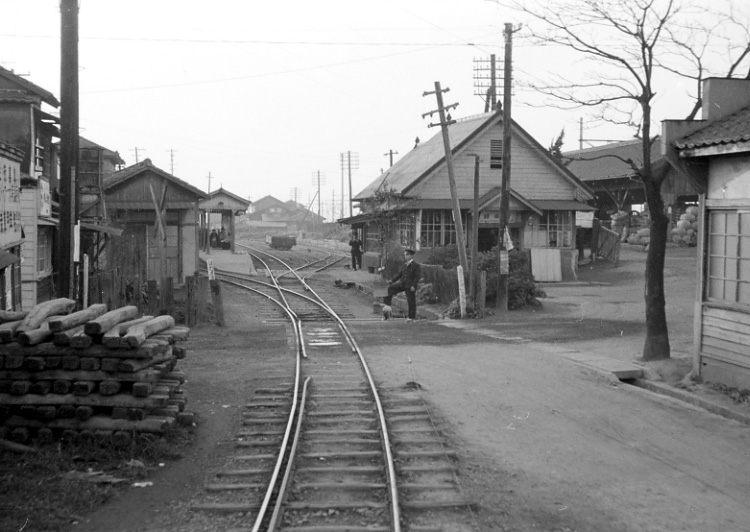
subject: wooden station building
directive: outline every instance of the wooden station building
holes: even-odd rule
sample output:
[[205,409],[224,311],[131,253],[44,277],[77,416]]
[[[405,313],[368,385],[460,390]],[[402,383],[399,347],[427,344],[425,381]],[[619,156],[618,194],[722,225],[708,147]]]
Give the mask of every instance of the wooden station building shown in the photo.
[[209,240],[208,235],[211,230],[209,217],[211,213],[219,213],[221,217],[220,227],[224,228],[226,233],[226,239],[229,243],[229,249],[233,254],[235,250],[235,217],[246,213],[251,203],[249,200],[246,200],[222,188],[209,193],[207,198],[203,199],[199,202],[201,233],[201,238],[200,245],[201,249],[209,250]]
[[141,162],[113,173],[104,180],[104,189],[107,207],[113,225],[123,228],[127,244],[132,246],[128,252],[138,256],[141,271],[137,274],[149,279],[159,280],[170,276],[175,283],[183,283],[186,276],[192,276],[198,267],[199,237],[198,225],[199,219],[199,202],[207,197],[206,193],[157,167],[148,158]]

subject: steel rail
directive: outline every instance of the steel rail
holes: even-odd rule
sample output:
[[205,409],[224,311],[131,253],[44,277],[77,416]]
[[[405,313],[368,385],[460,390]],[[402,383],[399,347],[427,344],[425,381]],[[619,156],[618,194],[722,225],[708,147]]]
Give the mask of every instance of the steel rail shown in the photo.
[[[395,468],[390,439],[385,418],[385,414],[380,397],[371,372],[362,352],[352,334],[338,315],[298,274],[283,261],[274,256],[275,260],[287,267],[306,289],[318,299],[332,318],[336,321],[350,345],[353,352],[357,354],[364,370],[376,405],[380,427],[381,441],[387,464],[387,473],[392,512],[393,532],[401,532],[400,519],[400,507]],[[266,267],[271,272],[263,260],[257,257]],[[271,253],[262,252],[265,254],[273,257]],[[252,532],[258,532],[255,527]]]
[[294,464],[294,460],[296,457],[296,452],[299,442],[304,417],[307,398],[308,385],[312,377],[307,377],[303,385],[302,396],[300,400],[300,404],[295,433],[288,459],[284,477],[280,486],[275,505],[268,527],[267,532],[274,532],[281,514],[281,510],[286,500],[289,484]]

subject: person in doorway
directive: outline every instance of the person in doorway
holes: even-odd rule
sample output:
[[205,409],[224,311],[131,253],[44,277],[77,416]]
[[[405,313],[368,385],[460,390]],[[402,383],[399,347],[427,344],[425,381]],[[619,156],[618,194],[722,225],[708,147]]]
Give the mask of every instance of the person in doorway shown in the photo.
[[211,248],[217,248],[218,246],[219,241],[219,237],[217,232],[216,229],[212,229],[209,238],[209,243]]
[[407,249],[404,252],[405,262],[400,269],[398,273],[389,283],[387,295],[384,299],[383,319],[388,320],[391,316],[391,305],[393,296],[404,291],[407,301],[408,307],[407,322],[413,321],[416,317],[416,294],[421,272],[420,265],[414,261],[415,250]]
[[225,241],[227,237],[227,233],[224,227],[225,226],[222,226],[219,232],[219,240],[220,242],[224,242]]
[[356,233],[352,233],[352,237],[348,244],[351,248],[352,268],[355,272],[358,268],[361,269],[362,259],[362,243],[357,237]]

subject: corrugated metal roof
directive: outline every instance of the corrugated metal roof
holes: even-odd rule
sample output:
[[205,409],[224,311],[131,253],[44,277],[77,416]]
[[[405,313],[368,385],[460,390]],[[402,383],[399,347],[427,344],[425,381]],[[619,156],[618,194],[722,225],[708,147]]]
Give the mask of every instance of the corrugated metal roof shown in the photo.
[[[627,161],[631,159],[637,168],[643,167],[643,156],[642,139],[634,139],[580,150],[571,151],[563,153],[564,160],[568,161],[567,168],[580,179],[585,182],[632,177],[636,172]],[[658,146],[654,142],[651,153],[651,162],[655,163],[662,158]]]
[[750,105],[735,113],[720,119],[693,133],[679,140],[674,143],[675,147],[680,150],[701,148],[722,145],[726,145],[750,141]]

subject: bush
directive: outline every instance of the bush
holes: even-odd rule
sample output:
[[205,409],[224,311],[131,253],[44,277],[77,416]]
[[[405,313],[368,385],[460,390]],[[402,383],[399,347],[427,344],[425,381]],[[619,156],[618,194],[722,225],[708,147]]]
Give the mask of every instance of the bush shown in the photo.
[[448,270],[456,268],[460,263],[458,253],[458,249],[456,245],[444,246],[446,247],[433,248],[430,253],[424,261],[424,264],[436,265]]
[[[509,251],[508,303],[509,309],[517,309],[529,306],[536,306],[540,305],[538,298],[546,297],[546,293],[540,288],[535,285],[533,275],[531,271],[530,255],[527,251],[519,250]],[[498,269],[497,260],[497,251],[494,247],[492,251],[479,254],[478,265],[479,271],[487,271],[487,287],[486,298],[495,300],[497,291],[497,273]]]
[[[508,306],[510,310],[539,305],[538,298],[546,297],[545,292],[536,286],[531,271],[530,256],[527,251],[516,250],[509,252]],[[493,247],[491,251],[478,254],[477,262],[478,270],[487,272],[486,299],[495,300],[497,289],[497,249]],[[437,265],[441,267],[454,269],[459,263],[457,246],[453,245],[434,249],[423,263],[430,265]],[[436,287],[441,301],[445,300],[442,287]],[[453,291],[457,292],[457,283],[454,272],[452,276]],[[423,277],[428,269],[423,267]],[[453,296],[449,301],[457,297]]]

